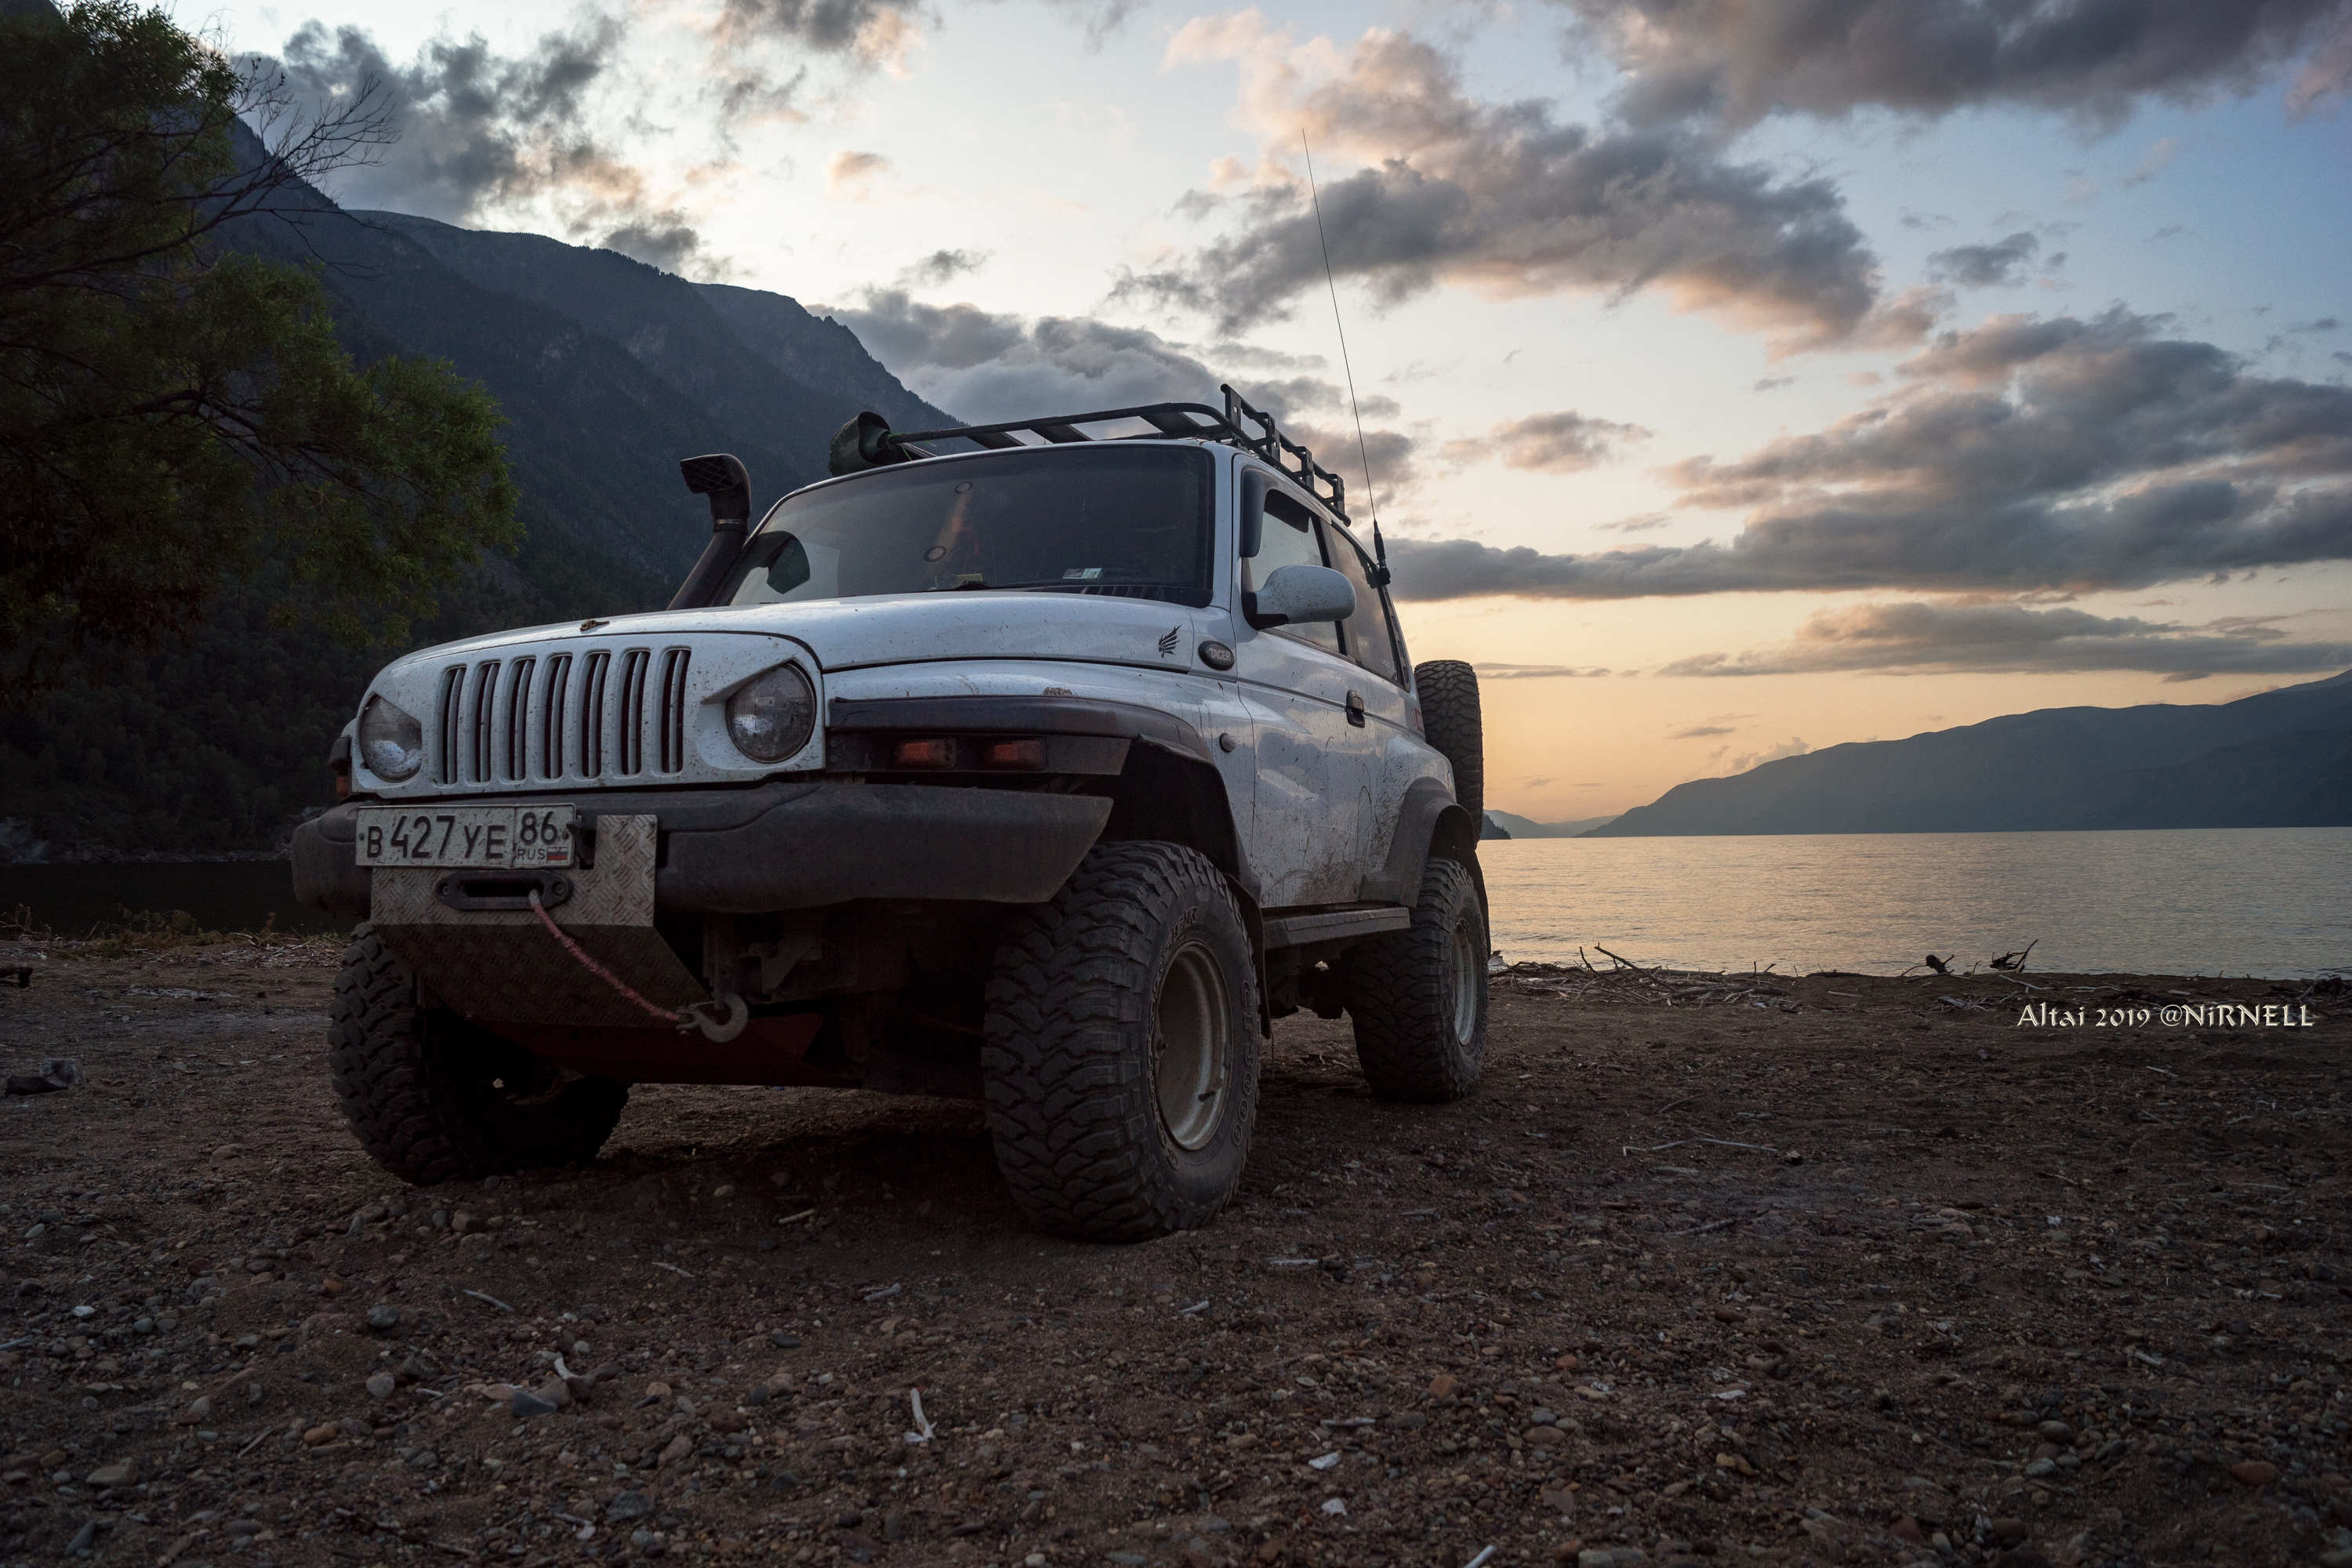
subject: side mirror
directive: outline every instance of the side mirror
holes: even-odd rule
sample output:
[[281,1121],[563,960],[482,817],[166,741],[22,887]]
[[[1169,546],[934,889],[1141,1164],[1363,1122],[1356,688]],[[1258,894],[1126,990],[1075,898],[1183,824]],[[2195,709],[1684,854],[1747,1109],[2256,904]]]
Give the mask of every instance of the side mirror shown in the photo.
[[1261,629],[1288,624],[1343,620],[1355,615],[1358,600],[1353,584],[1339,572],[1321,565],[1295,564],[1277,568],[1254,595],[1244,595],[1244,616],[1251,625]]

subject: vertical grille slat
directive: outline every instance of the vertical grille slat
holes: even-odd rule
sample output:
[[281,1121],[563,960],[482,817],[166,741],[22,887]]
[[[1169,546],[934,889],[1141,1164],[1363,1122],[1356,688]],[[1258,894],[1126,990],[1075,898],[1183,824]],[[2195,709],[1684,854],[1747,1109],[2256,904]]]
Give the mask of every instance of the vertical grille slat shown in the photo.
[[603,650],[588,654],[583,670],[580,705],[580,769],[585,778],[602,777],[604,766],[604,698],[610,655]]
[[472,740],[469,773],[474,782],[487,784],[492,777],[493,745],[492,728],[499,661],[488,660],[477,667],[474,679],[470,731]]
[[504,731],[504,777],[509,781],[520,782],[529,776],[529,742],[532,692],[532,677],[538,660],[527,658],[515,660],[509,681]]
[[453,784],[460,776],[459,740],[462,701],[466,666],[458,665],[446,669],[442,681],[437,721],[439,746],[437,765],[439,782]]
[[625,652],[621,686],[618,743],[620,773],[631,777],[642,772],[644,762],[645,695],[650,659],[649,650],[639,648]]
[[659,727],[658,768],[663,773],[677,773],[685,768],[685,691],[690,652],[685,647],[673,647],[664,653],[659,705]]
[[564,702],[572,657],[567,654],[550,658],[541,704],[541,773],[548,779],[560,778],[563,774],[566,752],[564,729],[565,714]]

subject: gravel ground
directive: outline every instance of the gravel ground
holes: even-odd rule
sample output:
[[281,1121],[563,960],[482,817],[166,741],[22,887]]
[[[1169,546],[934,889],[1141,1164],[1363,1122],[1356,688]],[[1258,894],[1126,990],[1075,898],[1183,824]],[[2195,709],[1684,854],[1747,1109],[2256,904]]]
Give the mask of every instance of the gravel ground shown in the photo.
[[[644,1088],[594,1167],[419,1192],[375,1172],[344,1133],[324,1080],[323,1015],[338,945],[249,941],[14,947],[31,986],[0,991],[0,1065],[18,1075],[71,1056],[84,1081],[0,1108],[0,1563],[544,1564],[646,1560],[998,1564],[1892,1563],[2352,1564],[2345,1152],[2352,1002],[2267,983],[2060,976],[1759,981],[1520,969],[1498,979],[1486,1084],[1454,1107],[1387,1107],[1363,1092],[1344,1022],[1278,1026],[1244,1194],[1212,1228],[1146,1246],[1093,1248],[1024,1232],[996,1182],[976,1107],[834,1091]],[[2305,1009],[2311,1026],[2020,1024],[2021,1006],[2137,1008],[2224,999]]]

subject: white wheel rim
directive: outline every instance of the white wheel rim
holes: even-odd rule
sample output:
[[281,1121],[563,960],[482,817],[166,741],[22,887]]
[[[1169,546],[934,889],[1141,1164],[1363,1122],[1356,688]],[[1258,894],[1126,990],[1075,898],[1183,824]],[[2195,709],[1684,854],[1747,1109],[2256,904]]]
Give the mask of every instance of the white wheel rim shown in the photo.
[[1483,965],[1469,914],[1465,911],[1450,932],[1449,965],[1453,1008],[1452,1026],[1455,1044],[1466,1047],[1473,1042],[1477,1026],[1479,994],[1484,981]]
[[1154,1013],[1154,1083],[1160,1119],[1170,1140],[1185,1150],[1200,1150],[1213,1140],[1222,1122],[1229,1073],[1231,1020],[1225,984],[1214,952],[1198,940],[1184,942],[1172,956],[1161,982]]

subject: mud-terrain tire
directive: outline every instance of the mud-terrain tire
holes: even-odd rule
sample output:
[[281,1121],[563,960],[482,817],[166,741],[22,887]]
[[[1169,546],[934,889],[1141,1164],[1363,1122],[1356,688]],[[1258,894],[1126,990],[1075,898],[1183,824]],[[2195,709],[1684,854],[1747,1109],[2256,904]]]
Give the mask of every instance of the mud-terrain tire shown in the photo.
[[614,1079],[563,1072],[448,1011],[421,1008],[411,972],[368,926],[361,925],[346,952],[331,1006],[329,1062],[331,1085],[360,1142],[382,1167],[408,1183],[422,1185],[591,1159],[611,1133],[627,1100],[627,1086]]
[[1251,1144],[1262,1056],[1255,964],[1244,921],[1220,871],[1198,851],[1171,843],[1132,840],[1096,846],[1051,902],[1024,915],[996,954],[986,993],[982,1069],[987,1120],[998,1164],[1019,1208],[1040,1229],[1096,1241],[1139,1241],[1205,1224],[1236,1191]]
[[1360,942],[1347,952],[1348,1003],[1360,1066],[1376,1098],[1415,1103],[1460,1100],[1475,1087],[1483,1064],[1487,1020],[1487,922],[1476,879],[1467,867],[1456,860],[1432,857],[1426,863],[1411,928]]
[[1484,773],[1482,703],[1477,678],[1471,664],[1457,660],[1428,660],[1413,667],[1414,692],[1420,704],[1425,738],[1453,766],[1455,799],[1478,824],[1484,820]]

